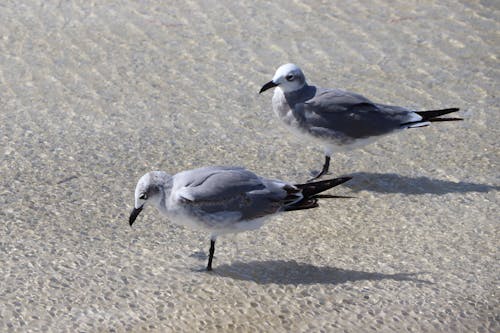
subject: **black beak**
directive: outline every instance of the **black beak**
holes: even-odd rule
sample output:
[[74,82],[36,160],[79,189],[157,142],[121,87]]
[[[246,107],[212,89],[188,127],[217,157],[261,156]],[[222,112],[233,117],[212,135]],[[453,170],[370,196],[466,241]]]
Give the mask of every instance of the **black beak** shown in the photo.
[[131,213],[129,219],[129,225],[132,226],[138,215],[139,215],[143,208],[143,206],[142,206],[138,208],[134,208]]
[[277,84],[272,81],[267,82],[261,89],[260,88],[259,94],[269,89],[277,86],[279,84]]

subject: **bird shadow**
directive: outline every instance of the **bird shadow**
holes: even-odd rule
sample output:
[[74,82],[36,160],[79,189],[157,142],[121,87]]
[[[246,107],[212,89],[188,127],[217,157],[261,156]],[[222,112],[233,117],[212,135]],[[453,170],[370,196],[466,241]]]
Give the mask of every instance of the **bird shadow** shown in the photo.
[[433,283],[430,281],[422,280],[414,277],[422,273],[404,273],[388,274],[350,270],[332,267],[320,267],[304,263],[298,263],[295,261],[272,261],[237,262],[230,264],[224,264],[214,268],[211,273],[218,276],[241,280],[251,281],[261,284],[272,284],[270,283],[295,285],[302,284],[339,284],[366,280],[375,281],[385,280],[408,281],[429,284]]
[[419,195],[426,194],[433,194],[442,195],[450,193],[485,192],[500,190],[500,186],[467,182],[456,182],[430,178],[426,177],[415,177],[403,176],[392,173],[381,173],[360,172],[347,175],[354,178],[342,185],[348,187],[355,192],[359,192],[364,190],[381,193],[399,193]]

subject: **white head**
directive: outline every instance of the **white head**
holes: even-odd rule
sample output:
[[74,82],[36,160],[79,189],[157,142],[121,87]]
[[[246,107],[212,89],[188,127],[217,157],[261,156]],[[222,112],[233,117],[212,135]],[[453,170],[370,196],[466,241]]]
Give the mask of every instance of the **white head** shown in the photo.
[[274,87],[279,86],[285,93],[295,91],[300,89],[306,84],[306,80],[304,75],[301,69],[297,66],[293,64],[289,63],[281,66],[277,69],[274,76],[272,80],[264,85],[261,89],[259,93]]
[[160,205],[161,200],[165,194],[165,188],[171,176],[164,172],[160,171],[152,171],[142,176],[136,185],[135,194],[135,203],[129,219],[129,223],[131,226],[146,204],[152,204],[157,207]]

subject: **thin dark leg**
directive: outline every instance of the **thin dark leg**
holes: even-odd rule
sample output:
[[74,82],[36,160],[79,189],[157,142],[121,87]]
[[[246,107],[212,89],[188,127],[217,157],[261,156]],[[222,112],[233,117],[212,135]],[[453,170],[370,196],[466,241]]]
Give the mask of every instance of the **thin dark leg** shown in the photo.
[[319,178],[326,174],[329,170],[330,162],[330,156],[326,155],[325,156],[325,161],[322,169],[317,175],[312,178],[308,180],[309,182]]
[[215,250],[215,240],[212,240],[211,238],[211,243],[209,252],[209,256],[207,268],[207,271],[211,271],[212,269],[212,262]]

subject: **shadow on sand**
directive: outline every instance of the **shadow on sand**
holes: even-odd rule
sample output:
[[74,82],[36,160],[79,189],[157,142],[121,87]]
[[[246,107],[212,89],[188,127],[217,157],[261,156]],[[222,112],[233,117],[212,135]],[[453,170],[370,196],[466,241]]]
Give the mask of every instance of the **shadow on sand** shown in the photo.
[[369,272],[348,270],[332,267],[319,267],[303,263],[298,263],[294,261],[254,261],[250,262],[237,262],[220,266],[216,266],[211,273],[218,276],[227,277],[239,280],[253,281],[260,284],[268,284],[272,283],[281,284],[340,284],[351,281],[351,282],[366,280],[377,281],[386,279],[400,281],[409,281],[428,284],[432,282],[415,278],[415,276],[424,273],[406,273],[386,274],[374,272]]
[[424,177],[409,177],[391,173],[392,174],[360,172],[347,175],[354,178],[350,181],[342,185],[351,188],[354,192],[358,192],[364,190],[381,193],[399,193],[419,195],[424,194],[433,194],[442,195],[450,193],[485,192],[496,190],[500,190],[500,186],[465,182],[455,182]]

